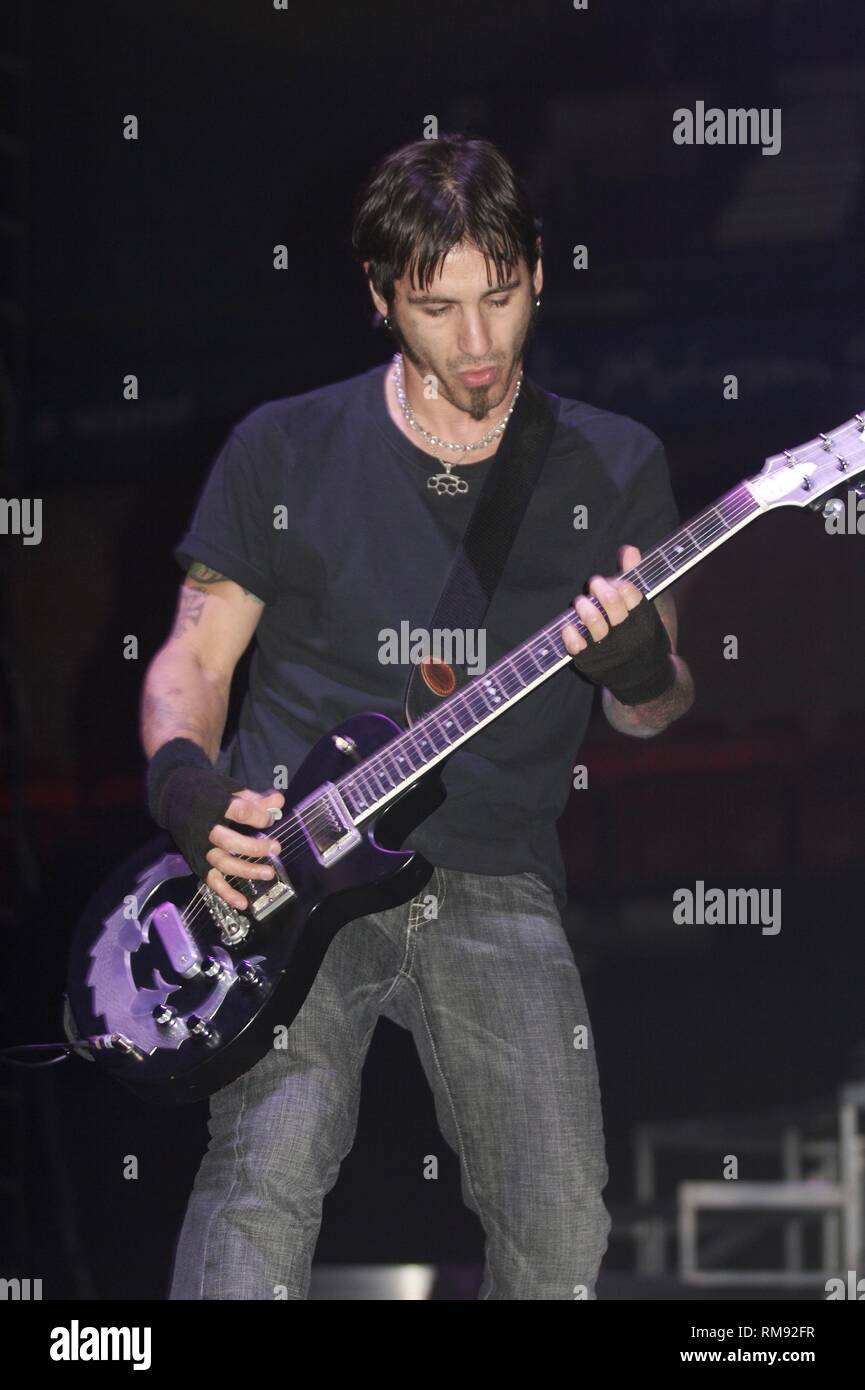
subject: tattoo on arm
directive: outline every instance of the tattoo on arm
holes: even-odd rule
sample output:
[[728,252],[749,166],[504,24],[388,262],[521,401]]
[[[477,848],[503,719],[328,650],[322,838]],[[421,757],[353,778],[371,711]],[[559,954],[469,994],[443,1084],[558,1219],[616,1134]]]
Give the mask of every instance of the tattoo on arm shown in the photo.
[[205,600],[204,593],[183,585],[180,593],[177,612],[171,634],[172,638],[180,637],[192,627],[196,626],[200,619]]
[[[228,577],[200,562],[193,562],[187,572],[187,578],[193,586],[205,586],[215,583],[225,581]],[[263,600],[251,591],[244,588],[243,592],[259,604],[264,604]]]

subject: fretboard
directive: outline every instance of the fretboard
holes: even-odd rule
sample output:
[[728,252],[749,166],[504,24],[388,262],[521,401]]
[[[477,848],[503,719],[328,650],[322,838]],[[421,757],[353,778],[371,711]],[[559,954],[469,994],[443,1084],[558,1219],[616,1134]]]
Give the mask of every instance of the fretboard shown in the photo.
[[[355,821],[382,808],[428,770],[572,660],[560,634],[564,625],[571,623],[590,641],[589,633],[571,607],[481,674],[471,679],[405,732],[395,737],[336,783]],[[670,536],[622,576],[636,585],[648,600],[654,597],[764,510],[743,482]]]

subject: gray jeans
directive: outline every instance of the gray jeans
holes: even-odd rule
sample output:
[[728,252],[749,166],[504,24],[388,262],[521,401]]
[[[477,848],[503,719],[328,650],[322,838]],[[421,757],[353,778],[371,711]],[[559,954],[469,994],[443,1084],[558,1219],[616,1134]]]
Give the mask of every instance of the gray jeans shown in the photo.
[[171,1299],[306,1299],[323,1202],[354,1142],[363,1062],[380,1014],[411,1031],[433,1095],[441,1133],[460,1159],[463,1201],[478,1215],[487,1237],[481,1299],[557,1300],[596,1297],[595,1283],[611,1225],[601,1194],[608,1178],[596,1058],[581,982],[551,890],[534,874],[491,876],[438,868],[424,891],[409,903],[353,921],[338,933],[283,1048],[276,1046],[249,1071],[211,1097],[210,1143],[199,1170],[177,1245]]

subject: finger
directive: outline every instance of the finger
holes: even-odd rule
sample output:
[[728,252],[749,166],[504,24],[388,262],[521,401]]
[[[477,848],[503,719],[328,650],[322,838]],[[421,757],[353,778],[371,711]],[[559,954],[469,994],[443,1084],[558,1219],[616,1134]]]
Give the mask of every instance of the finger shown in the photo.
[[574,602],[575,610],[588,629],[594,642],[602,640],[609,630],[609,626],[604,615],[586,595],[579,595]]
[[259,792],[248,788],[244,788],[236,793],[237,796],[254,804],[265,804],[268,808],[279,809],[284,805],[285,798],[283,793],[276,789],[272,789],[266,792]]
[[280,841],[264,836],[255,836],[236,831],[227,826],[217,824],[210,830],[209,839],[212,844],[236,855],[247,854],[255,858],[260,858],[268,855],[281,853],[282,847]]
[[638,547],[630,544],[626,544],[618,548],[617,556],[620,570],[623,572],[639,563],[641,558],[641,553]]
[[249,860],[233,855],[218,847],[214,847],[207,852],[205,856],[207,862],[216,868],[224,875],[231,874],[252,879],[269,879],[274,877],[275,870],[271,864]]
[[616,625],[625,620],[629,611],[624,597],[614,581],[608,580],[602,576],[596,575],[591,578],[588,585],[589,590],[601,603],[606,612],[610,625]]
[[586,640],[575,626],[569,623],[562,629],[560,634],[564,645],[567,651],[573,656],[577,655],[581,651],[585,649],[588,645]]
[[211,868],[205,881],[210,888],[229,905],[240,910],[245,910],[248,904],[245,896],[228,884],[222,873],[217,868]]
[[635,607],[643,600],[644,596],[640,590],[630,581],[620,580],[615,581],[616,585],[624,600],[626,606],[629,611]]
[[280,809],[285,799],[281,792],[274,791],[266,794],[248,792],[237,795],[233,798],[224,816],[239,823],[260,828],[271,828],[275,819],[270,813],[271,808]]

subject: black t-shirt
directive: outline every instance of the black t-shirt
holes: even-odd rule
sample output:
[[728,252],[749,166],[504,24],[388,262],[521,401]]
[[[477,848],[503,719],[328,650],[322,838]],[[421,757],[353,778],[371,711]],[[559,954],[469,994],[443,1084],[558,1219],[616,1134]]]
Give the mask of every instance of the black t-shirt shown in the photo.
[[[377,709],[404,727],[403,699],[410,666],[381,661],[382,630],[429,629],[449,567],[493,458],[454,471],[469,482],[468,494],[437,495],[426,482],[442,465],[411,442],[391,420],[384,397],[385,364],[345,381],[259,406],[237,425],[217,457],[199,497],[190,528],[173,552],[180,565],[201,561],[264,600],[237,731],[217,765],[255,790],[269,790],[282,767],[291,776],[317,739],[351,714]],[[617,548],[631,542],[645,553],[679,525],[662,444],[647,428],[625,417],[547,393],[558,422],[551,448],[484,623],[487,667],[566,609],[593,574],[618,574]],[[535,873],[550,885],[560,906],[566,901],[565,877],[555,825],[568,799],[575,757],[587,726],[595,687],[568,665],[453,752],[441,773],[448,798],[405,842],[436,865],[484,874]]]

